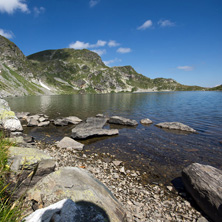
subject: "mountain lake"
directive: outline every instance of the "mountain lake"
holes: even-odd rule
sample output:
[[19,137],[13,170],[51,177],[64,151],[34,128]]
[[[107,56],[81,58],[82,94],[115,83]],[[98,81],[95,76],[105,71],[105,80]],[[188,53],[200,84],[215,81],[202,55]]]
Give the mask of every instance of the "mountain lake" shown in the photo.
[[[111,137],[102,137],[79,141],[85,144],[84,153],[109,153],[125,163],[126,168],[140,170],[138,171],[147,173],[147,181],[158,182],[168,182],[180,175],[183,168],[193,162],[212,165],[222,170],[222,92],[211,92],[197,91],[193,92],[167,92],[103,94],[77,95],[28,96],[22,97],[6,98],[12,110],[19,112],[29,112],[32,114],[46,114],[52,119],[59,117],[76,116],[84,120],[88,117],[94,116],[99,113],[109,116],[116,115],[139,121],[144,118],[150,118],[154,123],[150,125],[142,125],[141,123],[136,127],[127,127],[107,124],[106,128],[115,128],[119,129],[119,135]],[[52,144],[56,141],[60,140],[65,136],[70,136],[73,125],[58,127],[51,124],[47,127],[24,127],[24,132],[34,137],[37,141],[40,140]],[[164,130],[155,126],[158,122],[181,122],[197,130],[198,134],[175,131]]]

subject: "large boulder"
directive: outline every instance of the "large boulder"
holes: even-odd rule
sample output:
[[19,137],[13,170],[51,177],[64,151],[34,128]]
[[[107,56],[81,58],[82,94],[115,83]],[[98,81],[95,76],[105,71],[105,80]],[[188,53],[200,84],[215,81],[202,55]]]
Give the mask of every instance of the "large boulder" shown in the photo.
[[[42,201],[45,205],[43,206],[48,206],[51,204],[63,199],[68,198],[72,199],[75,202],[80,202],[88,204],[92,204],[97,206],[105,211],[109,218],[108,222],[109,221],[114,222],[121,222],[126,221],[126,215],[121,204],[117,201],[110,191],[104,185],[85,170],[79,168],[73,167],[65,167],[55,172],[50,174],[45,177],[40,181],[31,189],[27,193],[27,200],[35,200],[35,196],[42,196]],[[92,221],[90,220],[84,220],[87,221]]]
[[134,126],[138,125],[138,122],[135,120],[131,120],[123,117],[117,116],[114,116],[110,117],[110,118],[108,122],[112,124],[116,124],[130,126]]
[[213,167],[208,165],[203,165],[198,163],[194,163],[186,167],[182,172],[182,177],[185,187],[194,199],[198,205],[213,221],[218,222],[222,222],[222,171]]
[[72,133],[71,137],[75,139],[85,139],[89,137],[102,136],[109,136],[116,135],[119,133],[117,129],[111,129],[113,130],[105,129],[101,128],[106,124],[107,120],[106,118],[92,117],[90,117],[86,119],[86,121],[79,124],[74,128],[72,129]]
[[158,127],[167,129],[172,130],[177,130],[189,132],[196,133],[197,131],[190,127],[182,123],[178,122],[165,122],[157,124],[156,123],[156,127],[157,125]]
[[70,148],[76,150],[81,150],[79,151],[83,150],[84,145],[76,141],[75,140],[68,137],[65,137],[55,145],[57,145],[57,147],[62,148]]
[[13,191],[14,198],[20,196],[29,188],[33,186],[42,178],[55,170],[56,164],[54,160],[50,156],[46,154],[42,151],[35,148],[14,147],[10,147],[9,150],[9,154],[8,165],[10,166],[11,172],[11,178],[12,182],[10,187]]
[[45,208],[37,210],[24,219],[25,221],[26,222],[43,222],[41,221],[48,222],[52,221],[55,222],[87,222],[85,221],[94,222],[101,222],[110,221],[109,217],[108,216],[104,210],[95,205],[91,203],[78,202],[76,203],[74,202],[70,199],[64,199],[60,201]]
[[10,110],[10,108],[8,104],[5,100],[1,99],[0,100],[0,123],[4,129],[14,132],[15,131],[23,131],[23,129],[21,123],[17,117],[16,116],[14,112]]

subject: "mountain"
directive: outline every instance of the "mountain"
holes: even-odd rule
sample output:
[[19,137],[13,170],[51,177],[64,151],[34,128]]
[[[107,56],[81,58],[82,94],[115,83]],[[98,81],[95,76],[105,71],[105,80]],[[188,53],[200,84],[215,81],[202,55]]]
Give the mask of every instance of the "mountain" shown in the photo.
[[221,85],[208,89],[211,91],[222,91],[222,83]]
[[0,96],[19,95],[42,94],[62,94],[85,93],[100,93],[123,92],[146,91],[170,91],[193,90],[204,90],[204,88],[196,86],[187,86],[179,84],[175,80],[162,78],[151,79],[142,75],[137,73],[131,66],[115,67],[109,67],[104,64],[99,55],[86,49],[81,50],[69,49],[48,50],[29,55],[27,58],[15,44],[0,35]]

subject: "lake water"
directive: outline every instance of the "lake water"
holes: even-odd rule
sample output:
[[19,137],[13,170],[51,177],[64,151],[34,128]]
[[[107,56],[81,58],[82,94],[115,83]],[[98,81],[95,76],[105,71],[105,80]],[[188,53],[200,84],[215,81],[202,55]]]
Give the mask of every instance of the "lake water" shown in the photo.
[[[10,98],[6,99],[13,111],[27,111],[33,114],[44,113],[52,118],[63,117],[74,115],[83,119],[101,113],[108,116],[117,115],[132,119],[139,121],[144,118],[148,118],[152,120],[154,124],[147,126],[140,124],[136,127],[117,127],[120,131],[118,136],[86,140],[85,152],[108,152],[116,155],[117,159],[123,160],[128,168],[135,168],[148,173],[147,180],[158,181],[168,181],[180,175],[181,170],[190,163],[195,162],[212,165],[222,169],[222,136],[222,92],[159,92],[157,93],[128,93],[97,95],[66,95],[44,96],[33,96]],[[73,126],[61,127],[50,126],[42,128],[26,128],[25,131],[39,140],[43,140],[49,143],[62,139],[65,135],[70,136]],[[181,122],[197,130],[199,134],[186,134],[173,131],[166,131],[155,126],[155,124],[167,121],[176,121]],[[108,125],[107,127],[115,128],[116,127]]]

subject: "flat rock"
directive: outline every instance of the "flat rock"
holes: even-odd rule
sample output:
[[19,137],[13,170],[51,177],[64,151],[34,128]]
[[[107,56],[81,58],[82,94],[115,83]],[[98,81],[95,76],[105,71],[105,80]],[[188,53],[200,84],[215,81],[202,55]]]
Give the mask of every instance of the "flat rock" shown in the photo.
[[150,119],[146,118],[144,119],[143,119],[140,121],[142,125],[143,124],[148,125],[148,124],[152,124],[153,123]]
[[59,148],[70,148],[76,150],[83,150],[84,145],[76,141],[75,140],[68,137],[64,137],[63,139],[56,144]]
[[79,118],[75,116],[70,116],[68,117],[63,118],[68,122],[68,123],[73,124],[75,125],[80,123],[81,122],[83,121]]
[[198,205],[212,220],[216,222],[222,222],[222,171],[213,167],[208,165],[203,165],[198,163],[194,163],[186,167],[182,172],[182,178],[186,189],[191,195],[194,199]]
[[79,124],[76,127],[72,129],[72,133],[71,137],[75,139],[84,139],[89,137],[102,136],[109,136],[116,135],[118,134],[118,130],[114,129],[110,130],[106,129],[102,129],[102,127],[106,124],[107,120],[106,118],[92,117],[90,117],[86,119],[86,121]]
[[117,116],[114,116],[110,117],[110,118],[108,122],[112,124],[116,124],[130,126],[134,126],[138,125],[138,122],[135,120],[131,120],[123,117]]
[[74,128],[73,128],[72,132],[75,132],[79,130],[86,129],[86,128],[89,129],[99,129],[103,128],[107,121],[106,118],[100,118],[92,117],[88,117],[85,121],[79,124]]
[[50,121],[46,121],[38,123],[38,126],[41,127],[48,126],[50,123]]
[[162,123],[156,124],[156,126],[159,126],[157,127],[173,130],[178,130],[190,132],[196,133],[197,131],[190,127],[182,123],[178,122],[164,122]]
[[42,151],[38,149],[34,148],[15,147],[13,147],[12,145],[9,149],[9,157],[8,164],[11,165],[11,170],[16,171],[23,169],[34,169],[35,166],[42,160],[50,160],[53,158],[51,157]]
[[[107,188],[100,182],[96,179],[89,173],[85,170],[79,168],[73,167],[66,167],[48,175],[41,180],[31,189],[27,193],[27,200],[34,200],[35,195],[40,193],[44,200],[42,200],[46,207],[55,202],[68,198],[77,203],[81,203],[86,206],[90,204],[96,206],[105,211],[108,216],[109,220],[107,221],[116,222],[122,222],[126,221],[126,215],[121,204],[117,200]],[[83,221],[91,221],[93,220],[87,219]],[[66,221],[71,221],[69,220],[63,220]]]
[[70,199],[64,199],[47,207],[42,209],[39,209],[32,213],[32,214],[25,218],[25,222],[43,222],[41,221],[48,222],[52,221],[55,222],[84,222],[89,221],[101,222],[110,221],[110,220],[104,210],[93,204],[84,202],[79,202],[75,203]]
[[110,129],[112,130],[106,129],[90,129],[92,130],[87,129],[83,129],[81,130],[76,131],[78,132],[73,132],[71,136],[72,138],[77,139],[85,139],[89,137],[105,136],[109,136],[118,135],[119,133],[120,132],[116,129]]

